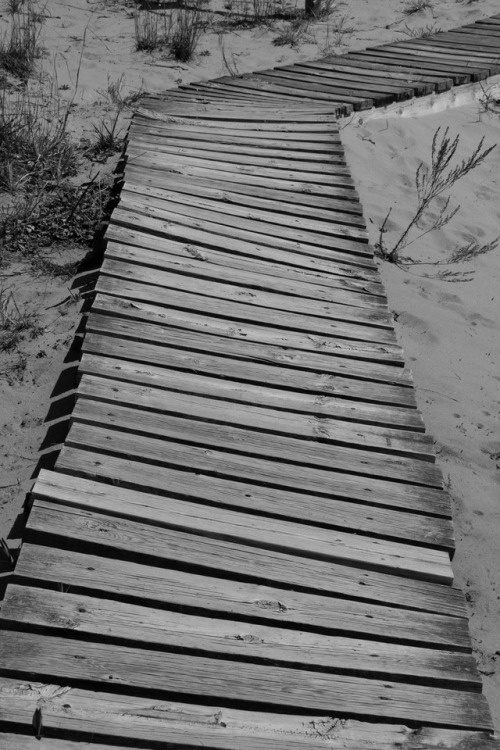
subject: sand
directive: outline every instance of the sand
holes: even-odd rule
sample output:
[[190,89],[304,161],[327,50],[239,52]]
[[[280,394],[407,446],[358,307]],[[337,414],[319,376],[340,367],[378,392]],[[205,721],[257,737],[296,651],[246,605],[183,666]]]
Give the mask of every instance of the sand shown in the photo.
[[[453,270],[474,270],[470,281],[452,283],[425,277],[440,268],[416,265],[403,270],[386,262],[380,263],[391,309],[395,312],[397,332],[414,375],[419,403],[453,499],[457,544],[454,568],[458,584],[465,590],[470,607],[471,631],[496,726],[500,731],[500,554],[496,540],[500,536],[499,329],[500,250],[495,250]],[[337,53],[401,38],[401,28],[452,28],[498,12],[498,0],[435,1],[432,9],[411,17],[403,16],[401,0],[350,0],[341,3],[332,18],[310,26],[297,49],[272,45],[278,31],[263,27],[204,34],[194,61],[183,65],[160,55],[134,51],[134,3],[51,0],[41,36],[47,55],[39,64],[47,91],[56,79],[59,96],[73,103],[70,125],[75,138],[92,132],[92,123],[110,122],[115,110],[109,94],[109,85],[119,85],[123,96],[139,90],[158,92],[183,84],[228,74],[223,57],[240,73],[321,57],[326,48]],[[18,352],[0,355],[0,466],[0,536],[16,538],[14,523],[32,479],[44,437],[51,393],[72,355],[68,349],[78,322],[79,303],[66,284],[54,279],[33,279],[21,264],[0,270],[0,289],[13,289],[17,302],[37,310],[42,334],[22,341]],[[349,163],[368,219],[371,241],[376,242],[383,219],[392,207],[387,243],[396,238],[410,218],[415,205],[415,172],[420,162],[428,163],[433,135],[438,127],[460,135],[460,156],[468,155],[483,136],[487,145],[500,141],[500,115],[481,112],[477,85],[456,96],[429,97],[412,105],[364,114],[341,123]],[[455,186],[451,202],[462,208],[448,226],[409,247],[414,259],[436,261],[473,239],[485,244],[500,235],[500,146],[482,165]],[[130,112],[125,112],[119,126],[125,129]],[[351,32],[339,35],[339,21]]]

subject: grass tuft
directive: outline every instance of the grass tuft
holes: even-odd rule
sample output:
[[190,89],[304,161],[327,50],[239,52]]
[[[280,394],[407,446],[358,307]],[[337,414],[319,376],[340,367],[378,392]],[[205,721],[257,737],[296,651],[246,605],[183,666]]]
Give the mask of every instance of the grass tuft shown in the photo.
[[37,58],[42,54],[39,44],[40,30],[40,15],[34,11],[30,3],[26,4],[15,4],[11,6],[19,9],[10,14],[10,27],[0,38],[0,68],[26,83],[34,72]]
[[412,15],[420,12],[424,10],[433,8],[433,4],[432,0],[407,0],[402,10],[405,15]]

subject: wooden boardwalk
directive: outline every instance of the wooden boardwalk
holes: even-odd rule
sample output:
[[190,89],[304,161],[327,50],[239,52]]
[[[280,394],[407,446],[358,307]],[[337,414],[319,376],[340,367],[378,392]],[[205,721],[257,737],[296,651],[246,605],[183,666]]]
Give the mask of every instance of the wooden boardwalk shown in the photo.
[[450,506],[394,330],[353,182],[345,163],[337,122],[337,103],[303,101],[300,86],[294,100],[276,88],[258,97],[245,80],[244,89],[205,84],[203,107],[195,87],[146,101],[132,123],[120,201],[107,232],[107,247],[86,329],[73,423],[53,471],[42,470],[34,489],[22,548],[2,606],[0,644],[0,747],[4,750],[107,750],[122,746],[147,749],[278,750],[498,749],[471,649],[463,594],[454,587],[450,561],[454,545]]

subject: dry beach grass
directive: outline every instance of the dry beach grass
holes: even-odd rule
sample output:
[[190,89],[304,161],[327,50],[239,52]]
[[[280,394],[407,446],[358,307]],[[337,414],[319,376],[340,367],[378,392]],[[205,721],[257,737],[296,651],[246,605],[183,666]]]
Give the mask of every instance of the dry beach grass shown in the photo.
[[[64,374],[70,375],[74,353],[69,349],[79,322],[79,290],[97,261],[91,254],[86,266],[78,266],[91,249],[110,194],[111,176],[133,108],[143,91],[155,93],[186,83],[297,62],[461,25],[498,12],[498,0],[335,0],[317,5],[315,17],[305,19],[298,8],[287,3],[229,0],[201,4],[193,15],[162,15],[160,7],[138,9],[138,3],[115,0],[39,0],[0,0],[0,463],[0,537],[16,537],[15,523],[41,452],[52,452],[62,434],[54,430],[47,442],[45,421],[54,391],[64,394]],[[499,344],[498,296],[500,265],[494,242],[500,234],[500,148],[494,150],[450,189],[451,207],[461,205],[451,221],[422,237],[403,252],[416,262],[400,264],[380,262],[399,336],[415,378],[419,404],[436,447],[454,501],[457,536],[456,575],[471,605],[471,627],[496,725],[500,729],[500,559],[496,541],[500,532],[498,497],[500,460],[498,376]],[[353,118],[342,123],[343,140],[375,245],[382,233],[387,248],[394,247],[415,214],[418,197],[414,178],[420,164],[430,165],[435,132],[461,138],[454,159],[468,158],[484,137],[484,149],[500,142],[499,92],[489,84],[474,89],[463,103],[449,98],[441,110],[436,99]],[[444,262],[460,249],[487,247],[489,252],[458,256],[452,266],[463,278],[438,278]],[[440,196],[425,218],[431,223],[440,217],[447,196]]]

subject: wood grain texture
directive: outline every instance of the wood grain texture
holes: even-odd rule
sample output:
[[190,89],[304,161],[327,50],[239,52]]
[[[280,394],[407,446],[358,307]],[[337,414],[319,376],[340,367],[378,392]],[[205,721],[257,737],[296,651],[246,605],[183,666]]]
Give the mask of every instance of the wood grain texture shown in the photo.
[[470,652],[470,640],[464,606],[452,606],[452,614],[435,613],[384,605],[377,601],[358,600],[281,588],[269,584],[227,579],[215,574],[209,576],[78,552],[24,543],[16,568],[16,581],[34,585],[44,584],[61,587],[70,592],[81,590],[90,594],[109,598],[210,616],[214,613],[244,622],[253,622],[331,634],[347,635],[396,642]]
[[[293,492],[282,491],[215,477],[192,474],[187,484],[185,472],[169,468],[162,471],[162,482],[158,482],[153,467],[141,466],[141,478],[144,484],[140,491],[145,496],[147,487],[152,487],[161,497],[178,498],[183,501],[193,501],[227,509],[240,510],[272,518],[279,518],[306,523],[325,528],[347,529],[374,536],[451,550],[454,546],[453,530],[451,520],[413,513],[408,514],[392,509],[374,506],[367,506]],[[108,484],[104,489],[99,482],[82,478],[85,474],[85,462],[79,464],[82,476],[41,471],[36,484],[36,494],[57,501],[61,496],[67,503],[69,496],[77,497],[83,483],[86,492],[95,492],[99,497],[111,491]],[[134,484],[134,464],[108,456],[105,468],[101,467],[101,479],[105,481],[120,475],[120,493]]]
[[[364,722],[353,720],[337,721],[330,716],[244,711],[216,706],[148,699],[34,682],[29,683],[9,678],[0,678],[0,696],[2,704],[22,731],[29,732],[34,711],[38,705],[43,705],[44,724],[48,731],[73,729],[86,737],[94,735],[160,744],[165,749],[165,742],[172,742],[178,747],[208,747],[221,750],[295,750],[301,748],[324,749],[326,741],[331,750],[393,750],[404,748],[408,750],[459,750],[461,744],[471,750],[498,750],[499,744],[488,733],[434,728],[420,728],[416,731],[402,725]],[[50,738],[35,739],[26,735],[20,735],[25,744],[20,746],[18,737],[9,749],[40,748],[44,750],[84,750],[85,744]],[[101,750],[93,741],[91,747]]]
[[[215,448],[178,443],[145,436],[138,440],[135,434],[77,422],[73,424],[66,442],[66,446],[110,454],[159,467],[169,467],[242,481],[280,489],[297,490],[345,500],[385,505],[390,507],[416,509],[424,513],[429,511],[449,516],[449,499],[441,490],[381,479],[318,469],[307,470],[303,467],[277,462],[264,458],[227,452]],[[157,475],[162,476],[157,467]]]
[[[226,367],[227,362],[223,357],[209,356],[200,358],[197,354],[169,349],[167,366],[162,367],[161,356],[156,365],[147,363],[148,358],[146,345],[89,333],[83,343],[84,352],[81,365],[81,372],[134,383],[151,385],[169,390],[203,394],[212,397],[232,401],[260,405],[293,413],[304,413],[334,418],[344,421],[395,429],[394,438],[405,442],[405,436],[398,431],[424,433],[423,421],[420,413],[416,409],[359,402],[330,395],[326,381],[311,377],[303,391],[293,390],[293,384],[298,381],[288,372],[291,382],[266,377],[266,373],[274,372],[266,366],[261,367],[233,359],[231,367]],[[422,434],[422,442],[428,439]],[[265,384],[268,379],[272,384]]]
[[492,730],[491,721],[485,699],[481,694],[369,679],[361,679],[345,675],[334,675],[291,669],[164,652],[159,659],[158,652],[108,644],[74,641],[70,639],[8,631],[0,634],[0,656],[4,669],[16,675],[43,678],[48,674],[74,682],[90,683],[98,688],[113,681],[124,687],[130,687],[159,697],[182,696],[210,697],[229,702],[237,701],[242,705],[262,705],[264,695],[267,704],[295,708],[305,711],[327,711],[355,716],[424,721],[449,727]]
[[[69,544],[96,545],[101,553],[118,554],[131,562],[141,556],[144,561],[167,567],[171,565],[191,568],[194,564],[206,575],[220,575],[255,580],[280,586],[293,586],[316,593],[326,593],[399,605],[445,614],[463,615],[463,597],[459,591],[446,585],[397,575],[398,570],[394,570],[393,575],[369,568],[370,562],[365,562],[365,568],[355,568],[352,560],[347,564],[320,561],[231,541],[168,529],[77,508],[58,505],[42,500],[35,500],[27,529],[28,539],[53,543],[58,539],[63,544]],[[371,557],[380,568],[390,569],[390,564],[397,561],[389,546]],[[347,557],[341,549],[339,557]]]
[[345,555],[364,559],[368,566],[370,559],[383,554],[404,556],[408,567],[435,572],[442,569],[451,571],[446,553],[403,544],[319,528],[282,519],[267,518],[263,524],[262,519],[251,514],[192,503],[168,496],[161,497],[122,488],[117,489],[79,478],[74,478],[72,491],[68,491],[67,482],[57,482],[58,474],[52,474],[50,481],[44,476],[34,489],[34,496],[41,499],[83,509],[87,509],[154,525],[163,528],[170,528],[220,539],[234,540],[253,546],[266,548],[319,560],[338,560],[337,546],[345,548]]
[[[295,438],[307,438],[324,443],[332,442],[392,454],[417,458],[433,463],[434,459],[432,440],[429,436],[418,432],[394,430],[373,426],[352,424],[337,417],[332,399],[333,419],[328,415],[328,403],[324,401],[320,429],[319,420],[294,414],[292,408],[285,410],[266,409],[263,404],[254,403],[252,396],[258,391],[250,386],[248,391],[243,385],[237,386],[227,381],[216,381],[190,374],[176,374],[169,371],[161,390],[141,389],[140,383],[130,387],[123,383],[110,383],[106,380],[84,379],[80,386],[79,395],[119,403],[125,406],[136,403],[139,408],[153,408],[160,413],[168,411],[188,415],[201,420],[205,414],[208,420],[242,428],[246,427],[289,435]],[[442,479],[436,474],[434,479],[423,483],[441,485]],[[308,447],[298,442],[299,451],[310,452]],[[316,445],[320,464],[323,445]],[[326,463],[333,459],[330,454],[322,454],[327,456]],[[186,410],[180,407],[182,403],[186,403]],[[182,399],[176,406],[176,397]],[[148,398],[153,399],[148,407]],[[194,405],[200,406],[200,412]],[[138,399],[134,403],[132,397]]]
[[472,655],[462,653],[360,640],[349,637],[337,637],[252,624],[150,608],[78,594],[63,593],[30,587],[10,585],[2,607],[2,620],[7,623],[20,623],[24,626],[42,628],[52,635],[60,635],[61,631],[81,634],[92,639],[104,638],[119,642],[170,651],[210,656],[217,654],[226,658],[330,672],[413,682],[434,686],[476,691],[480,690],[481,680]]

